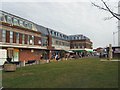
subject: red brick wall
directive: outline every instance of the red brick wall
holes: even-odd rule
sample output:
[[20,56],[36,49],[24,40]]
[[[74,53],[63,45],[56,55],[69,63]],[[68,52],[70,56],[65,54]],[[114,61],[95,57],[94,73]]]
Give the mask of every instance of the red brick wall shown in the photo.
[[16,32],[13,32],[13,43],[16,43]]
[[48,49],[52,49],[52,36],[50,35],[48,35]]
[[28,35],[25,34],[25,44],[27,44]]
[[10,31],[6,31],[6,42],[9,43],[10,41]]
[[41,57],[40,50],[34,50],[34,52],[31,52],[31,49],[22,49],[21,51],[20,49],[19,55],[19,59],[20,61],[24,61],[25,59],[25,61],[32,60],[40,60],[40,55]]
[[22,34],[20,32],[19,37],[19,43],[22,44]]

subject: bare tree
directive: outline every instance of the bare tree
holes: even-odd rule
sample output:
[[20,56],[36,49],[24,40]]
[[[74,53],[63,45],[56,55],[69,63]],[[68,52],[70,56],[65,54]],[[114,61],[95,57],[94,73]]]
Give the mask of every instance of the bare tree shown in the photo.
[[102,10],[109,12],[112,16],[113,17],[108,17],[104,19],[107,20],[108,20],[112,18],[116,18],[116,19],[120,20],[120,14],[117,13],[111,10],[110,8],[104,0],[101,0],[102,4],[103,2],[104,7],[96,4],[92,2],[91,2],[93,6],[94,6]]

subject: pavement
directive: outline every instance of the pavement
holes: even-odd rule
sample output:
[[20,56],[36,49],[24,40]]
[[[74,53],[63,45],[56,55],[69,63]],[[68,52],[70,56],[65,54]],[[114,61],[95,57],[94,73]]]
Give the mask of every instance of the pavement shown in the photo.
[[106,59],[102,59],[99,61],[120,61],[120,60],[116,59],[110,60]]

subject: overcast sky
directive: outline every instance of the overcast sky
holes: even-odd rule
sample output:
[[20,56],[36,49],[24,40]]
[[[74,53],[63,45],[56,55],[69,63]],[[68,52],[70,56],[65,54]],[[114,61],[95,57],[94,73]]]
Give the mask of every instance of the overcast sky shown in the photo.
[[[110,20],[104,21],[104,18],[112,15],[108,13],[108,12],[100,10],[97,8],[92,6],[90,0],[6,0],[2,0],[0,9],[13,14],[29,20],[40,25],[50,28],[68,35],[75,34],[82,34],[90,38],[93,43],[93,47],[95,48],[100,47],[105,47],[109,44],[111,43],[112,44],[115,46],[118,44],[118,40],[117,39],[118,35],[116,33],[115,36],[115,45],[113,42],[113,32],[115,32],[118,30],[117,25],[118,27],[117,19],[114,18]],[[108,3],[111,8],[117,12],[117,2],[115,2],[119,0],[108,0]],[[99,0],[95,1],[95,3],[102,5],[99,1]],[[91,0],[92,1],[94,0]]]

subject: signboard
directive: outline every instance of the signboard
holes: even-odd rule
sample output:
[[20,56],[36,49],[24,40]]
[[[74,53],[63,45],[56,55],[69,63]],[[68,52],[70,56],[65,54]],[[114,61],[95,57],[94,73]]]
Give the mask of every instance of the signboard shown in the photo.
[[7,56],[7,50],[3,49],[0,49],[0,65],[3,65],[6,60]]

